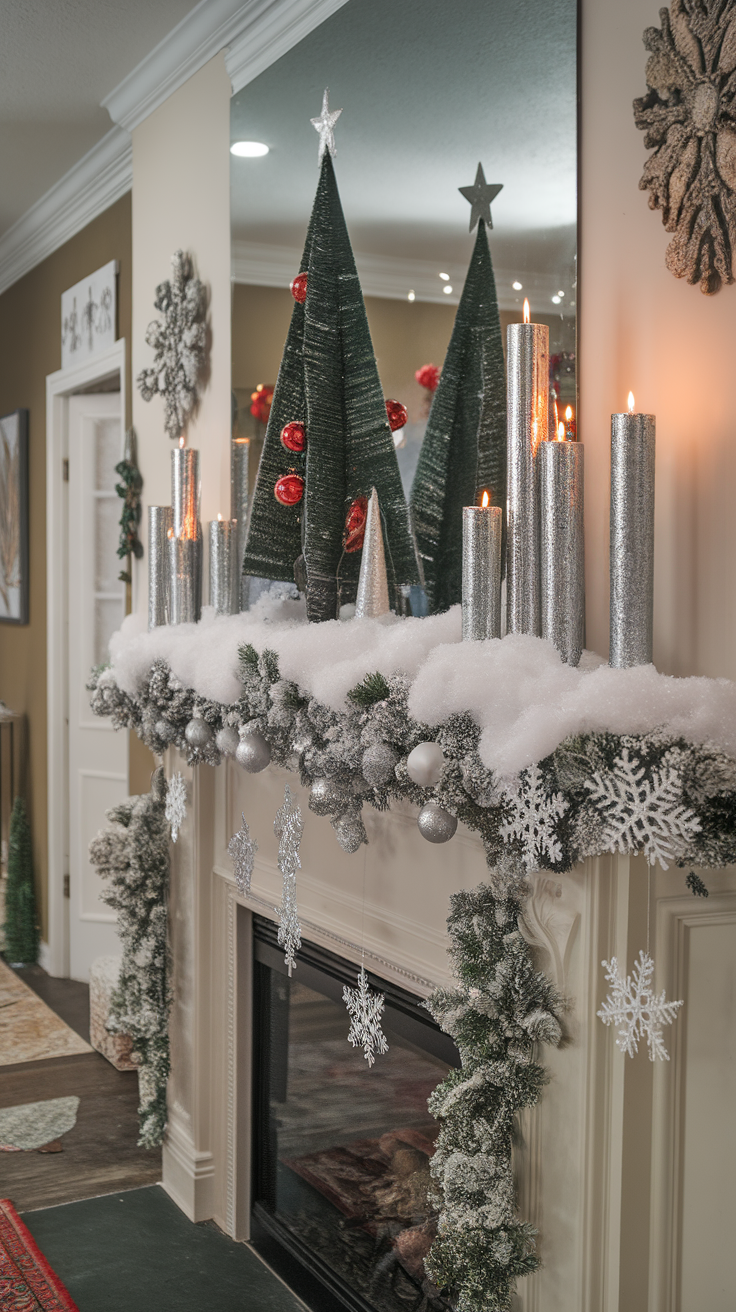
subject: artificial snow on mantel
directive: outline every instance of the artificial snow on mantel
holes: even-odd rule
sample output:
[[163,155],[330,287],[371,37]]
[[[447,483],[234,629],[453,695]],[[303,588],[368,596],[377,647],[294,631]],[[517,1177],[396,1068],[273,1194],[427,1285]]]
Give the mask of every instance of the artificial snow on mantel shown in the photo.
[[581,735],[641,736],[657,731],[668,738],[709,745],[736,759],[736,682],[702,677],[677,678],[658,673],[652,665],[613,670],[595,653],[585,652],[577,669],[564,664],[551,644],[533,636],[513,635],[480,643],[461,642],[461,606],[427,618],[400,618],[392,614],[378,620],[350,619],[308,625],[303,601],[265,597],[251,611],[224,617],[205,607],[201,623],[145,629],[140,617],[130,615],[110,641],[111,675],[118,688],[134,700],[156,661],[164,661],[181,685],[203,698],[228,707],[242,696],[239,649],[248,642],[259,652],[270,650],[277,654],[280,674],[336,713],[345,711],[349,691],[376,671],[388,678],[400,672],[409,679],[408,712],[417,721],[433,728],[458,715],[470,715],[481,729],[477,752],[484,766],[505,779],[548,757],[562,742]]

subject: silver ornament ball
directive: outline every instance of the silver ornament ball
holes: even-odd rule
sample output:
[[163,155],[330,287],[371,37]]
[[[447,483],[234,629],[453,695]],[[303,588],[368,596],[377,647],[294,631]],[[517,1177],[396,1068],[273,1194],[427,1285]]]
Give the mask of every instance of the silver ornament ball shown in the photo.
[[344,792],[339,786],[334,779],[319,777],[312,782],[309,801],[309,809],[315,814],[324,816],[331,815],[345,807],[346,803],[346,797]]
[[335,834],[342,849],[349,854],[355,853],[366,839],[366,832],[360,815],[346,815],[334,823]]
[[261,733],[256,730],[248,730],[244,732],[241,730],[240,739],[235,754],[236,761],[249,773],[258,773],[269,765],[271,758],[271,750],[268,743]]
[[399,757],[397,752],[386,743],[378,742],[368,747],[363,754],[361,764],[362,773],[367,782],[373,787],[381,787],[395,777],[395,767]]
[[164,719],[159,719],[154,726],[154,731],[157,737],[164,742],[172,742],[176,735],[176,730],[169,722]]
[[238,732],[233,726],[223,726],[217,733],[215,739],[216,746],[221,753],[226,756],[235,756],[240,739]]
[[187,725],[185,731],[185,738],[188,744],[192,747],[200,750],[206,748],[211,744],[213,737],[213,733],[211,728],[201,717],[195,716]]
[[436,742],[427,741],[420,744],[412,750],[407,759],[407,771],[412,781],[424,787],[432,786],[438,782],[441,776],[444,759],[442,750]]
[[433,843],[443,843],[449,841],[455,834],[457,827],[457,819],[448,812],[435,801],[429,801],[421,810],[417,820],[419,831],[426,840]]

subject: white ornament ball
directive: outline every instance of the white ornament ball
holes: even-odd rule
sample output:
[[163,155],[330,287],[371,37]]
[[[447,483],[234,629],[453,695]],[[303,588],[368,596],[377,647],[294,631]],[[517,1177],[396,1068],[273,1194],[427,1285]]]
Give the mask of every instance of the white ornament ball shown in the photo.
[[234,756],[240,741],[238,732],[233,726],[223,726],[217,733],[215,739],[216,746],[221,753],[226,756]]
[[457,827],[457,819],[435,801],[429,801],[420,811],[417,822],[421,834],[428,841],[434,843],[443,843],[449,841],[455,834]]
[[418,744],[407,757],[407,771],[411,779],[419,785],[426,787],[433,785],[440,781],[444,759],[442,750],[437,743],[428,741]]
[[187,725],[185,731],[185,739],[190,746],[201,751],[211,744],[213,737],[213,733],[211,728],[200,716],[195,716]]
[[315,814],[324,816],[333,814],[346,806],[346,794],[333,779],[320,777],[315,779],[312,783],[310,792],[309,807]]
[[378,742],[368,747],[363,754],[361,764],[361,769],[363,776],[372,787],[380,787],[395,777],[395,767],[399,758],[398,753],[386,743]]
[[248,773],[258,773],[269,765],[271,758],[271,750],[268,743],[261,733],[256,730],[241,731],[239,742],[235,754],[236,760]]

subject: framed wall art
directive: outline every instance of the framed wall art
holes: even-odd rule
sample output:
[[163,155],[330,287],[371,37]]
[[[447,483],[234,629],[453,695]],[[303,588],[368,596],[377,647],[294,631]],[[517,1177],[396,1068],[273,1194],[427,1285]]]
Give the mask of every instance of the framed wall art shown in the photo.
[[0,623],[28,624],[29,598],[28,555],[28,410],[21,409],[0,418]]

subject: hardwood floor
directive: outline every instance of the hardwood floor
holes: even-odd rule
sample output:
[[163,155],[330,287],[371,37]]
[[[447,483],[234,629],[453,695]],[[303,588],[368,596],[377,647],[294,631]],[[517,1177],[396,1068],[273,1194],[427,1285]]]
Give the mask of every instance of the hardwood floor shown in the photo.
[[[51,1154],[28,1152],[0,1153],[0,1196],[9,1197],[18,1210],[32,1210],[157,1183],[161,1177],[161,1152],[138,1147],[138,1081],[136,1072],[119,1072],[97,1053],[0,1066],[0,1108],[74,1094],[81,1099],[76,1126],[62,1138],[63,1152]],[[88,986],[49,978],[38,966],[17,972],[75,1031],[88,1039]]]

